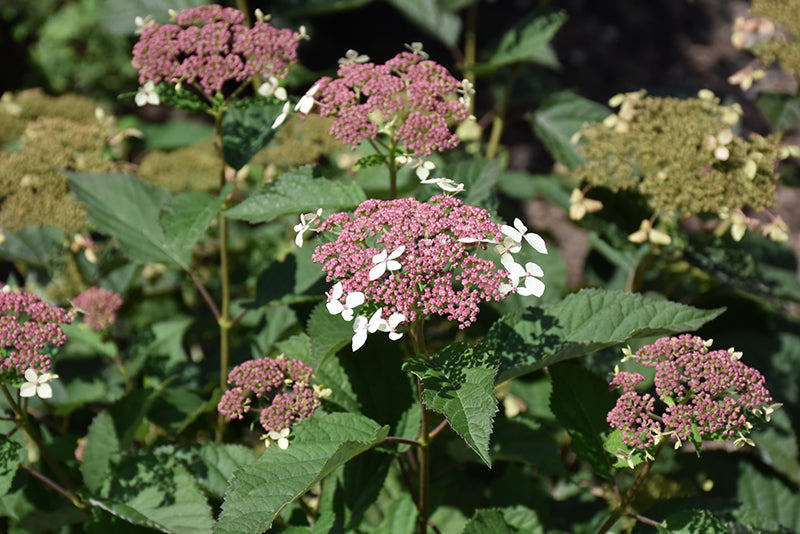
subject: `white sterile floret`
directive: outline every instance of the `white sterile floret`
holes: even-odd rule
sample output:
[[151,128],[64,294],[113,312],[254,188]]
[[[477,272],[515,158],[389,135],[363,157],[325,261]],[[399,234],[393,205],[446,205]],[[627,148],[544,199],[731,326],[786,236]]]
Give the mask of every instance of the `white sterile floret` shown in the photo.
[[147,105],[160,105],[160,99],[158,94],[155,89],[155,85],[153,81],[148,81],[140,88],[135,96],[135,103],[140,107]]
[[290,432],[290,428],[285,428],[280,431],[281,432],[271,431],[261,438],[265,440],[265,445],[268,449],[273,443],[277,443],[279,448],[282,450],[286,450],[289,445],[289,439],[288,439]]
[[402,332],[396,332],[396,329],[406,318],[404,314],[395,312],[386,320],[382,320],[377,329],[389,333],[389,338],[394,341],[402,338],[403,334]]
[[[511,259],[511,256],[506,256],[500,261],[509,273],[510,284],[501,284],[501,292],[508,293],[506,292],[513,291],[523,296],[532,296],[541,297],[545,288],[545,284],[538,278],[544,275],[544,273],[540,266],[532,262],[526,262],[525,268]],[[521,282],[524,286],[519,286]]]
[[354,313],[353,309],[364,303],[365,299],[363,292],[354,292],[347,295],[343,304],[340,300],[343,293],[343,288],[341,282],[337,282],[333,287],[330,293],[326,293],[328,300],[326,306],[329,312],[333,315],[341,314],[346,321],[352,320]]
[[547,250],[546,245],[542,237],[535,233],[531,232],[529,233],[527,228],[518,217],[514,219],[514,227],[507,225],[501,225],[501,232],[512,239],[516,244],[521,245],[523,239],[537,251],[543,254],[547,254]]
[[272,129],[275,129],[281,125],[285,121],[288,116],[289,111],[290,107],[290,103],[287,101],[284,105],[281,112],[278,116],[274,121],[271,126]]
[[369,272],[369,280],[372,281],[378,279],[387,271],[393,271],[401,269],[402,265],[395,259],[402,255],[405,250],[405,246],[402,245],[389,254],[385,250],[377,254],[372,258],[372,262],[376,264]]
[[340,65],[344,65],[356,63],[360,64],[368,62],[370,58],[364,54],[360,54],[356,51],[352,49],[346,50],[345,57],[339,58],[338,63]]
[[320,216],[322,212],[322,208],[320,208],[314,213],[305,213],[300,215],[300,223],[293,227],[294,231],[297,232],[295,242],[298,247],[302,247],[303,243],[303,233],[308,230],[310,226],[310,224]]
[[309,91],[296,103],[294,110],[299,112],[303,114],[308,114],[311,110],[315,102],[313,95],[319,90],[319,86],[320,85],[316,84],[309,89]]
[[58,375],[53,373],[43,373],[39,376],[34,369],[30,368],[25,371],[24,376],[27,382],[22,385],[20,389],[20,397],[32,397],[35,395],[43,399],[47,399],[52,397],[52,388],[47,382],[58,377]]
[[360,348],[365,343],[368,333],[372,333],[376,332],[384,321],[381,317],[382,312],[382,308],[378,308],[368,320],[365,316],[360,316],[356,317],[353,327],[354,333],[352,340],[352,351],[354,352]]

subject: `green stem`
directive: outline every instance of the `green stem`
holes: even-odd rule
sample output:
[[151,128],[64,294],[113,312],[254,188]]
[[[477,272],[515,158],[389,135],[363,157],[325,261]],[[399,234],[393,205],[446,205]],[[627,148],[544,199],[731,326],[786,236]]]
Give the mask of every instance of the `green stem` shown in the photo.
[[[474,2],[468,7],[467,15],[466,28],[464,36],[464,54],[463,69],[465,73],[465,77],[474,87],[476,78],[473,68],[477,59],[477,16],[478,2]],[[474,115],[474,109],[475,105],[474,98],[471,98],[468,110],[470,115]]]
[[429,424],[429,414],[423,402],[423,387],[420,379],[417,379],[418,397],[421,409],[421,421],[418,439],[419,444],[417,457],[418,463],[419,488],[418,507],[418,534],[427,534],[429,508],[428,510],[430,475]]
[[0,384],[0,388],[8,403],[17,416],[17,420],[24,433],[33,441],[39,450],[42,457],[55,474],[66,489],[59,492],[71,501],[73,505],[81,509],[86,509],[87,505],[81,499],[78,495],[76,487],[61,466],[51,454],[40,436],[30,422],[27,412],[16,402],[8,390],[5,384]]
[[[230,330],[231,326],[230,305],[231,300],[230,291],[230,284],[228,220],[221,212],[218,216],[220,269],[221,297],[221,304],[217,317],[220,333],[220,353],[219,386],[220,391],[224,392],[227,387],[227,378],[230,356]],[[222,120],[225,111],[222,109],[214,113],[216,133],[216,145],[220,161],[220,195],[226,185],[223,131]],[[217,442],[221,442],[225,421],[224,415],[219,414],[214,438]]]
[[627,513],[627,508],[635,496],[645,479],[648,475],[660,452],[665,442],[663,440],[657,447],[654,453],[653,460],[647,462],[643,468],[638,474],[635,480],[622,499],[619,504],[606,521],[597,532],[597,534],[605,534],[621,517]]
[[503,130],[505,126],[505,119],[508,111],[509,103],[517,74],[519,70],[520,63],[518,62],[513,64],[511,71],[505,85],[503,97],[500,107],[493,118],[492,127],[486,153],[486,157],[490,159],[494,158],[497,154]]

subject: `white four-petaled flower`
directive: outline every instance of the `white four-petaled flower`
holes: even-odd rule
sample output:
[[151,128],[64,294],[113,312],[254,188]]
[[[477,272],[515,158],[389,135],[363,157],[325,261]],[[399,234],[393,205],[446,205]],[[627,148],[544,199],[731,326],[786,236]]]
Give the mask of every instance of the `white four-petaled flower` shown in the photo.
[[343,304],[340,299],[343,294],[343,288],[341,282],[337,282],[333,287],[330,293],[326,293],[328,300],[326,306],[329,312],[333,315],[341,314],[346,321],[352,320],[354,313],[353,308],[357,307],[364,303],[365,297],[362,292],[354,292],[347,295]]
[[314,213],[305,213],[300,215],[300,223],[292,227],[297,234],[295,242],[298,247],[302,247],[303,243],[303,233],[308,230],[312,222],[321,216],[322,208],[320,208]]
[[403,332],[397,332],[396,329],[406,318],[404,314],[395,312],[386,320],[382,320],[378,328],[381,331],[389,332],[389,338],[394,341],[399,339],[403,336]]
[[315,93],[319,90],[319,86],[320,85],[316,84],[311,87],[307,93],[302,97],[300,99],[295,106],[294,110],[299,112],[303,114],[308,114],[311,110],[315,102],[313,97]]
[[356,317],[353,327],[354,333],[352,340],[352,351],[354,352],[360,348],[365,343],[368,333],[372,333],[376,332],[384,321],[381,317],[382,312],[382,308],[378,308],[368,320],[365,316]]
[[160,100],[159,95],[155,89],[155,85],[153,81],[148,81],[140,88],[135,96],[135,103],[140,107],[147,105],[160,105]]
[[52,388],[47,382],[58,377],[58,375],[53,373],[42,373],[40,376],[34,369],[30,368],[25,371],[24,376],[27,382],[22,385],[20,389],[20,397],[32,397],[35,395],[43,399],[52,398]]
[[405,246],[402,245],[389,254],[385,250],[377,254],[372,258],[372,262],[376,264],[369,272],[369,280],[372,281],[378,279],[387,271],[393,271],[401,269],[402,265],[395,259],[402,255],[405,250]]
[[[500,290],[502,294],[512,291],[524,296],[532,296],[541,297],[545,289],[545,284],[538,278],[544,275],[544,273],[540,266],[532,262],[527,262],[525,267],[513,261],[510,256],[505,256],[501,262],[509,273],[510,284],[501,284]],[[523,282],[523,286],[519,285]]]
[[527,228],[518,217],[514,219],[514,227],[507,225],[501,225],[501,232],[512,239],[517,245],[521,245],[523,239],[529,243],[536,251],[547,255],[547,250],[546,245],[542,237],[535,233],[531,232],[529,233]]
[[275,431],[271,431],[265,436],[262,437],[265,439],[265,445],[268,449],[273,443],[277,443],[279,448],[283,450],[287,449],[289,445],[289,439],[288,439],[290,432],[290,428],[284,428],[279,432]]

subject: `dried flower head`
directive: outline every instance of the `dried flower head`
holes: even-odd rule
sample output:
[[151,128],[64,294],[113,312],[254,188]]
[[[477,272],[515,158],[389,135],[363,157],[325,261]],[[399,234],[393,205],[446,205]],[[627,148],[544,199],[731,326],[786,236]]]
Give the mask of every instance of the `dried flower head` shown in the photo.
[[250,409],[253,395],[258,400],[260,407],[260,423],[266,432],[280,432],[284,429],[290,428],[292,423],[311,416],[320,405],[320,396],[310,384],[312,369],[299,360],[287,359],[282,355],[276,358],[262,358],[248,361],[232,369],[228,376],[228,381],[233,387],[225,392],[218,405],[218,411],[229,419],[242,419]]
[[374,139],[381,133],[388,135],[394,145],[401,145],[405,151],[425,156],[457,146],[458,138],[451,131],[451,125],[465,120],[469,113],[464,97],[468,90],[442,66],[418,53],[403,52],[381,65],[367,61],[365,57],[353,52],[341,60],[337,78],[322,77],[298,104],[298,110],[306,114],[315,106],[321,115],[335,117],[330,133],[345,144],[359,145],[364,139]]
[[116,313],[123,303],[122,297],[116,292],[93,286],[87,289],[77,296],[72,302],[75,307],[85,314],[83,320],[86,325],[93,330],[100,331],[107,329],[115,323],[117,318]]
[[611,426],[622,431],[622,442],[635,449],[648,449],[666,437],[675,437],[677,449],[683,442],[690,440],[697,445],[704,439],[716,440],[743,439],[752,426],[749,419],[775,409],[761,373],[740,361],[741,353],[730,350],[709,350],[711,342],[689,334],[676,337],[665,337],[641,348],[635,355],[637,362],[647,367],[655,368],[655,395],[638,393],[635,388],[644,378],[641,374],[617,369],[609,387],[621,389],[623,393],[606,418]]
[[287,76],[289,67],[297,62],[297,48],[302,35],[287,29],[278,29],[270,25],[264,17],[256,21],[252,28],[245,26],[245,15],[238,10],[217,5],[207,5],[186,9],[175,14],[175,23],[163,25],[153,23],[143,28],[138,42],[134,45],[132,64],[139,72],[140,84],[166,82],[172,84],[190,85],[212,98],[229,82],[241,83],[253,76],[259,75],[264,79],[282,79]]
[[800,75],[800,0],[754,0],[748,17],[740,17],[736,19],[732,36],[732,42],[738,48],[745,48],[755,54],[759,62],[768,67],[779,60],[783,69],[796,76]]
[[13,290],[8,286],[3,286],[0,292],[0,373],[14,373],[21,376],[29,370],[38,374],[46,373],[51,367],[51,351],[65,343],[66,337],[59,325],[72,323],[73,314],[46,302],[36,295],[25,291]]
[[541,251],[544,243],[538,235],[528,232],[519,220],[514,223],[523,231],[497,224],[486,210],[466,205],[453,196],[437,195],[425,203],[409,198],[386,201],[366,200],[352,213],[336,213],[320,224],[317,231],[338,233],[337,240],[318,246],[312,258],[314,262],[321,263],[329,281],[337,281],[329,297],[329,312],[338,314],[344,307],[340,299],[345,298],[345,304],[361,294],[355,306],[365,301],[372,317],[368,320],[366,313],[355,319],[354,351],[363,341],[367,332],[387,331],[399,338],[398,327],[433,314],[455,321],[464,329],[476,320],[480,302],[503,299],[509,291],[502,291],[501,286],[510,279],[515,287],[529,275],[523,267],[519,276],[499,268],[494,261],[476,256],[477,249],[485,249],[488,243],[497,243],[508,232],[519,238],[514,243],[518,252],[524,239]]

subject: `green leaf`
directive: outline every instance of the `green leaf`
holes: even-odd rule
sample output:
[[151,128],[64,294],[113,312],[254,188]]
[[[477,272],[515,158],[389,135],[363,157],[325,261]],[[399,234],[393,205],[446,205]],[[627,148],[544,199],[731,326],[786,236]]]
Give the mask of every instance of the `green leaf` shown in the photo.
[[226,110],[222,122],[225,163],[238,170],[245,166],[258,151],[265,147],[281,127],[272,128],[274,121],[283,113],[285,102],[274,103],[271,99],[256,97],[248,99],[236,101]]
[[520,531],[507,525],[500,510],[492,509],[485,509],[483,510],[477,510],[464,529],[462,534],[514,534]]
[[185,459],[184,466],[193,474],[201,488],[213,496],[221,499],[224,495],[227,485],[235,470],[242,466],[250,465],[259,459],[259,455],[252,449],[241,445],[207,442],[187,450],[178,449],[176,453],[179,458]]
[[190,256],[192,248],[197,241],[204,236],[210,225],[221,209],[234,184],[230,181],[216,198],[201,192],[185,192],[174,196],[162,207],[160,215],[160,223],[170,247],[183,256]]
[[451,426],[479,456],[483,462],[490,466],[489,441],[497,405],[493,388],[496,369],[486,361],[488,354],[477,347],[468,347],[463,343],[457,343],[442,350],[430,361],[420,358],[409,360],[403,365],[403,369],[416,375],[421,380],[423,388],[423,401],[428,408],[444,415]]
[[321,302],[313,308],[307,326],[307,330],[312,346],[312,359],[310,363],[313,367],[317,367],[329,356],[336,353],[340,349],[349,344],[353,335],[353,326],[339,315],[333,315],[328,312],[326,304]]
[[95,417],[90,426],[83,451],[83,461],[79,466],[86,486],[92,494],[98,492],[109,471],[112,458],[120,453],[120,444],[111,414],[106,410]]
[[615,396],[608,391],[608,383],[584,368],[571,362],[564,362],[548,368],[554,387],[550,399],[550,406],[558,421],[570,434],[572,448],[579,458],[589,462],[596,474],[609,480],[612,473],[610,460],[605,450],[603,436],[611,431],[605,417],[615,404]]
[[0,496],[5,495],[10,488],[17,470],[20,464],[20,457],[19,452],[21,448],[20,444],[11,440],[4,436],[0,436]]
[[148,184],[131,175],[115,173],[77,173],[66,171],[70,185],[77,198],[87,206],[87,215],[90,222],[100,231],[118,239],[122,250],[130,259],[135,261],[167,263],[187,268],[190,258],[190,252],[176,249],[167,239],[159,222],[160,210],[170,201],[171,196],[167,191]]
[[605,439],[603,444],[605,449],[608,453],[616,458],[613,467],[618,469],[633,468],[647,461],[645,450],[631,448],[623,442],[623,430],[615,429],[608,434]]
[[302,421],[294,427],[289,447],[285,451],[275,447],[268,448],[255,464],[244,466],[235,472],[230,482],[220,517],[214,528],[215,534],[259,534],[270,527],[277,514],[288,504],[305,493],[315,484],[355,456],[373,447],[388,435],[388,428],[360,415],[345,413],[334,413],[319,417],[314,417]]
[[800,493],[790,488],[775,476],[768,476],[746,463],[741,463],[741,470],[738,481],[737,494],[739,501],[764,517],[772,519],[779,524],[793,531],[800,531]]
[[173,454],[165,453],[157,449],[128,455],[112,470],[109,486],[102,497],[90,500],[91,504],[98,506],[128,522],[166,532],[177,534],[195,534],[211,532],[213,521],[210,508],[205,497],[188,471]]
[[392,5],[414,24],[449,47],[457,47],[461,29],[461,21],[458,15],[446,9],[444,3],[440,0],[388,0]]
[[500,382],[569,359],[592,353],[604,348],[626,342],[636,337],[668,335],[695,330],[720,315],[725,309],[703,310],[672,302],[619,291],[583,290],[568,296],[560,302],[526,310],[506,316],[492,326],[482,344],[499,358],[500,366],[496,382]]
[[113,341],[106,341],[103,336],[104,334],[91,329],[84,324],[77,323],[60,325],[69,342],[68,347],[70,354],[79,354],[91,356],[103,355],[113,359],[117,354],[117,348]]
[[485,64],[477,65],[480,70],[493,70],[503,66],[521,62],[531,62],[554,68],[558,66],[557,57],[548,43],[568,18],[564,11],[543,12],[538,12],[526,17],[503,35],[495,51]]
[[[448,165],[442,170],[443,175],[464,184],[465,190],[463,202],[473,206],[482,206],[493,200],[498,179],[499,171],[497,160],[479,159],[472,159],[467,161],[463,161]],[[432,189],[432,193],[437,194],[441,192]]]
[[756,102],[762,112],[769,122],[773,132],[785,132],[794,128],[800,124],[800,97],[785,93],[759,92]]
[[800,484],[800,456],[797,438],[785,409],[779,409],[771,416],[771,421],[765,428],[753,433],[751,437],[756,444],[757,449],[767,456],[769,465],[796,484]]
[[708,510],[686,510],[671,516],[664,521],[664,526],[658,526],[658,532],[666,534],[695,534],[701,532],[705,534],[730,534],[728,528]]
[[417,509],[416,505],[411,497],[408,493],[404,493],[398,498],[392,500],[387,510],[381,523],[375,531],[375,534],[413,534],[417,523]]
[[140,120],[133,120],[129,126],[140,130],[147,150],[172,150],[190,146],[215,136],[215,131],[213,126],[193,120],[182,120],[173,118],[168,121],[161,123],[151,123]]
[[[319,264],[314,264],[311,258],[315,247],[308,245],[301,248],[296,248],[281,261],[274,261],[259,273],[256,284],[256,293],[254,301],[245,304],[244,306],[250,308],[257,308],[273,302],[280,302],[284,304],[291,304],[313,300],[318,300],[321,291],[315,294],[308,290],[317,287],[317,283],[323,278],[324,273]],[[310,295],[304,295],[307,291]]]
[[235,207],[223,213],[230,218],[242,220],[252,223],[268,222],[282,215],[314,212],[319,208],[338,211],[355,207],[367,199],[363,191],[351,180],[331,180],[313,177],[313,170],[309,165],[296,170],[285,173]]
[[3,231],[4,240],[0,245],[0,257],[14,261],[22,261],[29,265],[41,267],[47,269],[53,269],[61,255],[62,248],[65,238],[63,231],[59,228],[53,226],[42,228],[26,227],[15,233]]
[[584,160],[571,141],[571,137],[578,131],[584,123],[603,120],[610,112],[606,107],[570,92],[566,91],[553,94],[544,100],[539,108],[533,115],[531,119],[531,125],[535,133],[555,159],[573,170],[583,164]]

